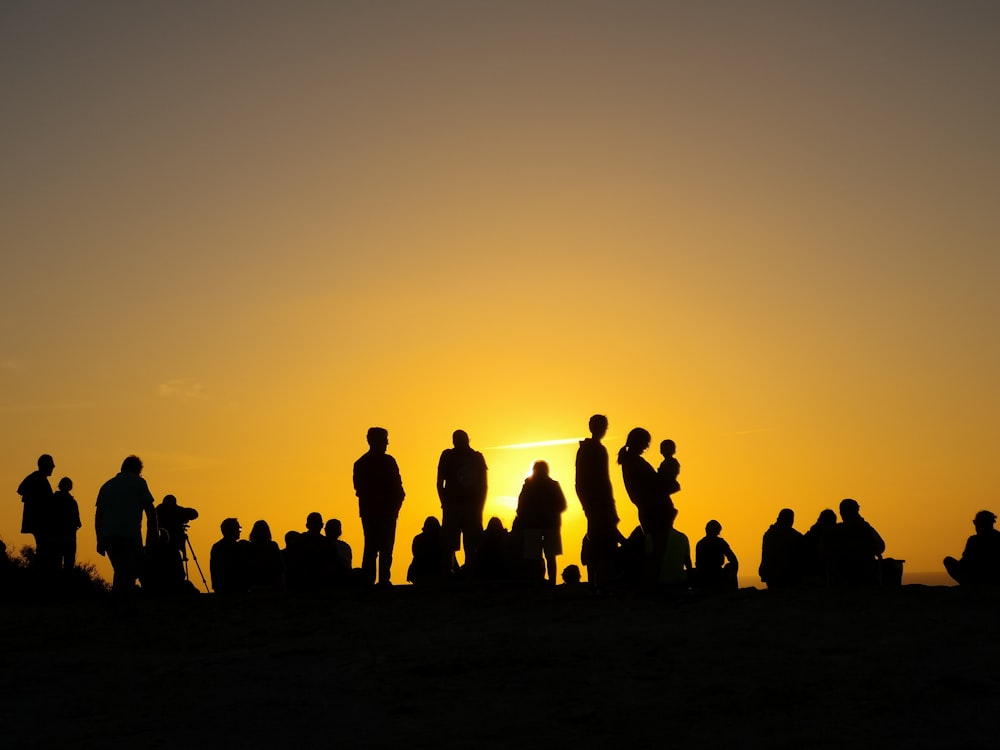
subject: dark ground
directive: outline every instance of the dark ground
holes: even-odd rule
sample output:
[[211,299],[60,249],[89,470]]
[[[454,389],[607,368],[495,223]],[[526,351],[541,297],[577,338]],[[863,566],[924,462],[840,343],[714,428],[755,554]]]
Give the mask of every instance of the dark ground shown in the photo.
[[0,633],[4,647],[3,743],[7,747],[475,747],[613,747],[992,748],[1000,745],[994,718],[1000,696],[1000,592],[913,586],[860,592],[803,591],[784,595],[751,589],[680,605],[639,597],[599,598],[569,592],[421,592],[405,586],[341,602],[287,596],[231,602],[207,595],[177,604],[142,600],[129,612],[112,610],[106,601],[3,606]]

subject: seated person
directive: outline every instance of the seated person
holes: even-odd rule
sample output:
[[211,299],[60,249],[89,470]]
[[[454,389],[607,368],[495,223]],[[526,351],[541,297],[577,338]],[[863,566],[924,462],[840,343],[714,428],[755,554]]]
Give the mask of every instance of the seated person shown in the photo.
[[700,588],[714,590],[738,589],[737,575],[738,561],[729,544],[720,535],[723,526],[716,520],[710,520],[706,525],[706,535],[696,545],[696,551],[694,577],[695,584]]
[[[659,574],[657,580],[660,589],[668,592],[675,591],[683,591],[689,588],[690,580],[692,573],[692,566],[689,541],[687,536],[673,527],[678,513],[676,507],[672,507],[667,510],[667,517],[669,525],[659,563]],[[654,540],[650,535],[646,535],[647,556],[654,556],[653,547]]]
[[343,570],[331,539],[324,534],[324,522],[321,514],[315,511],[308,513],[306,521],[306,531],[298,537],[296,547],[299,583],[302,588],[308,590],[320,590],[332,588],[342,579]]
[[508,530],[504,526],[503,522],[498,516],[493,516],[488,520],[477,554],[477,565],[474,574],[476,579],[496,582],[509,580],[512,568],[512,553]]
[[436,517],[431,516],[426,518],[421,531],[414,539],[412,545],[413,558],[407,572],[407,580],[415,585],[436,584],[446,582],[456,566],[455,554],[445,543],[441,525]]
[[249,567],[249,583],[252,591],[268,591],[283,590],[285,586],[285,573],[283,556],[277,543],[273,540],[269,524],[262,519],[255,522],[249,535],[248,555]]
[[984,510],[977,513],[973,522],[976,533],[968,538],[962,557],[958,560],[949,556],[944,559],[944,566],[951,577],[959,584],[1000,584],[1000,532],[995,527],[997,517],[994,513]]
[[801,581],[806,564],[805,555],[805,544],[803,535],[793,527],[794,521],[794,513],[792,509],[785,508],[780,511],[776,520],[763,535],[761,561],[758,572],[761,579],[770,589],[797,584]]
[[249,559],[248,542],[240,539],[242,528],[237,518],[227,518],[221,524],[222,539],[212,546],[210,554],[210,571],[213,590],[218,594],[240,594],[249,592]]
[[324,528],[324,532],[334,551],[338,576],[348,577],[353,566],[353,560],[352,549],[349,544],[342,539],[342,524],[340,520],[335,518],[327,520]]
[[885,543],[879,534],[860,514],[860,505],[854,499],[843,499],[840,504],[841,522],[830,530],[825,541],[826,549],[824,556],[827,562],[830,582],[836,585],[876,585],[880,582],[879,562],[885,550]]

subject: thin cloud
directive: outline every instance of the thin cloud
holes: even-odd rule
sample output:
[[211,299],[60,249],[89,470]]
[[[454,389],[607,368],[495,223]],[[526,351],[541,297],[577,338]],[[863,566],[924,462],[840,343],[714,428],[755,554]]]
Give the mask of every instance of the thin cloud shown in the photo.
[[45,412],[74,411],[98,408],[101,408],[107,405],[94,402],[80,402],[78,403],[47,403],[4,405],[0,405],[0,412],[5,413],[32,412]]
[[204,400],[208,398],[205,386],[201,383],[194,379],[188,378],[180,378],[168,381],[159,385],[157,389],[158,395],[162,398],[173,399],[183,401]]
[[579,437],[568,438],[531,442],[489,447],[484,450],[517,450],[562,445],[575,444],[585,438]]

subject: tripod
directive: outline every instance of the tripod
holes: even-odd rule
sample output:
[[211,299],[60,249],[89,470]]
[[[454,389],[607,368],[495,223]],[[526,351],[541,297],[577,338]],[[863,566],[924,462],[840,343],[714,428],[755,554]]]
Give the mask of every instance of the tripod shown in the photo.
[[[206,593],[210,593],[210,589],[199,563],[192,544],[186,532],[184,538],[186,544],[191,554],[191,558],[194,562],[206,591]],[[186,551],[182,545],[181,551],[184,565],[185,579],[190,580],[188,573],[188,557]]]

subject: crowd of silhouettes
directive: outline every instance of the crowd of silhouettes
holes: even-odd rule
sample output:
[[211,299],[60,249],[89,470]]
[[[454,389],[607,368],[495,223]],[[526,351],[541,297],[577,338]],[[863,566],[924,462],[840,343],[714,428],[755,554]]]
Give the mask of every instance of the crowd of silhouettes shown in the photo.
[[[622,533],[612,485],[608,450],[602,442],[608,431],[608,418],[596,414],[589,420],[590,437],[580,441],[576,456],[574,488],[588,525],[581,546],[581,561],[588,571],[585,585],[577,565],[562,570],[563,585],[601,593],[614,590],[660,591],[673,595],[737,590],[739,563],[717,520],[709,520],[692,556],[689,538],[677,528],[680,465],[673,439],[660,441],[661,464],[655,469],[643,456],[653,439],[641,426],[631,430],[616,456],[628,499],[635,506],[639,523],[627,536]],[[417,588],[441,588],[457,583],[556,586],[563,541],[560,522],[568,501],[545,461],[536,461],[518,496],[516,515],[509,530],[496,515],[484,522],[489,470],[481,452],[472,449],[468,433],[457,429],[440,457],[436,481],[442,516],[428,516],[412,542],[406,580]],[[208,568],[213,592],[222,596],[284,591],[314,592],[359,590],[390,586],[396,526],[405,495],[398,465],[388,451],[388,430],[375,426],[367,432],[368,450],[353,465],[353,481],[364,538],[360,565],[355,568],[352,547],[342,539],[342,521],[313,512],[306,515],[304,529],[287,531],[280,547],[265,519],[255,521],[246,541],[238,518],[225,518],[220,525],[221,538],[211,546]],[[155,506],[138,457],[130,456],[98,492],[94,522],[98,552],[109,557],[113,570],[112,593],[117,599],[133,595],[137,579],[146,594],[193,594],[200,590],[192,574],[192,562],[206,591],[210,586],[187,536],[188,524],[198,518],[198,510],[179,505],[175,496],[167,495]],[[826,508],[804,534],[795,528],[795,511],[784,507],[762,537],[759,577],[769,590],[806,586],[870,586],[901,583],[902,561],[884,557],[886,542],[861,514],[858,501],[843,499],[838,513]],[[22,532],[35,537],[34,566],[48,575],[75,568],[76,535],[82,524],[71,478],[63,477],[54,493],[49,480],[56,464],[46,453],[17,489],[23,503]],[[980,511],[961,558],[945,557],[943,566],[958,584],[1000,584],[1000,539],[995,513]],[[146,540],[142,539],[142,519],[146,518]],[[3,564],[11,563],[4,547]]]

